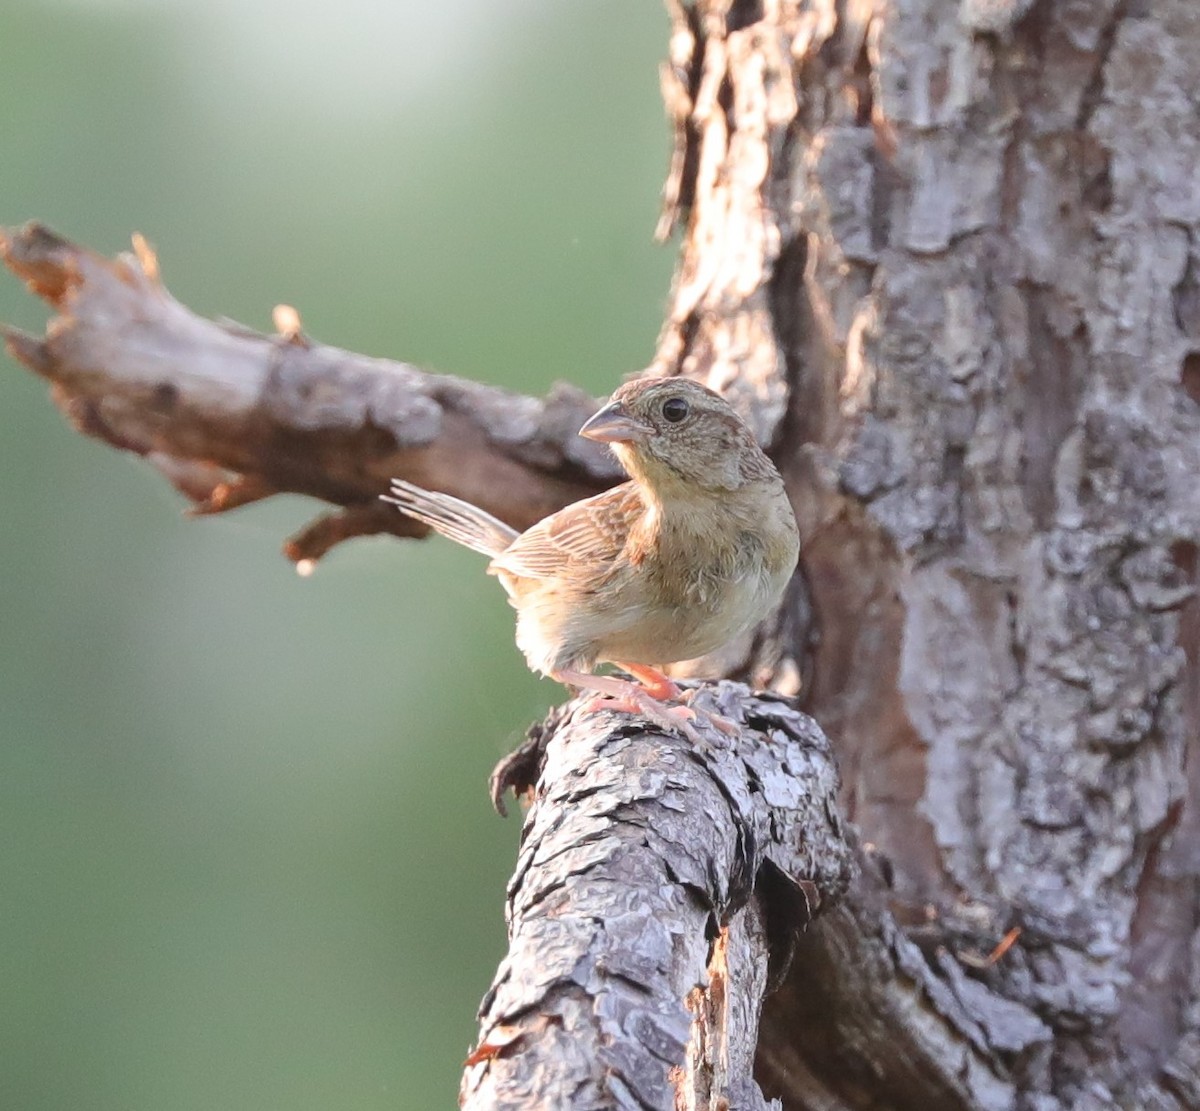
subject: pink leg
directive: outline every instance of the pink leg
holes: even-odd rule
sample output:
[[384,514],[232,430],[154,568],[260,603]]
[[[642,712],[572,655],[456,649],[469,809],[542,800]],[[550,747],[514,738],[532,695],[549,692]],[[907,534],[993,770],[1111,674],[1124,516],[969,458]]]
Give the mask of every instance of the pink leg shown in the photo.
[[622,663],[616,665],[634,676],[651,697],[659,701],[678,701],[682,696],[683,692],[666,674],[655,668],[645,665]]
[[[660,701],[678,701],[688,705],[697,691],[694,689],[682,690],[666,675],[657,669],[644,665],[618,663],[618,666],[632,674],[642,685],[650,696]],[[728,736],[737,736],[741,731],[737,723],[711,711],[697,711],[693,710],[689,721],[701,716],[709,723]],[[679,708],[675,708],[670,712],[679,713]]]
[[[595,700],[586,707],[591,713],[600,710],[613,710],[641,715],[667,731],[678,730],[694,743],[700,743],[700,738],[689,722],[696,717],[695,711],[683,706],[667,707],[647,688],[637,683],[611,676],[601,676],[564,669],[552,673],[551,677],[565,684],[596,692],[607,697]],[[678,688],[660,673],[660,678],[678,693]]]

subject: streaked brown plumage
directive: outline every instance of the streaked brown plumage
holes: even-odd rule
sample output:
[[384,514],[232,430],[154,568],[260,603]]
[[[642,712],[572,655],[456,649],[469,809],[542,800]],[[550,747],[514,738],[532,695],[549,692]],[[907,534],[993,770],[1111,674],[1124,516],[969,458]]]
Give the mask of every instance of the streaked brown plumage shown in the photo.
[[[484,511],[458,499],[395,479],[389,501],[453,540],[493,557],[488,571],[499,578],[518,614],[516,639],[531,668],[569,684],[612,695],[663,722],[664,709],[646,699],[678,698],[678,690],[655,666],[696,657],[716,649],[765,616],[777,602],[798,558],[798,530],[781,478],[744,423],[721,397],[704,387],[683,379],[641,379],[622,386],[579,434],[611,444],[631,480],[597,496],[571,504],[520,534]],[[590,673],[599,662],[613,662],[636,676],[644,686]]]

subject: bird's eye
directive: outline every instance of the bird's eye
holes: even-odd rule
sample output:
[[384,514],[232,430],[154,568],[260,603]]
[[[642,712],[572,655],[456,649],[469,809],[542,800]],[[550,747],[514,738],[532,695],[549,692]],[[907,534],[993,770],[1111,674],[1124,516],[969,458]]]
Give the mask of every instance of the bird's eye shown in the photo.
[[685,399],[678,397],[672,397],[663,402],[661,411],[664,418],[671,423],[677,423],[686,418],[690,410],[690,406]]

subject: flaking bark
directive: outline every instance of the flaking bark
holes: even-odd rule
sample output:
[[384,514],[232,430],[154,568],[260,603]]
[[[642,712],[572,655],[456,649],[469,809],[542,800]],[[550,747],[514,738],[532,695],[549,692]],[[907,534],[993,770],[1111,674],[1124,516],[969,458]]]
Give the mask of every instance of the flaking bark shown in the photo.
[[766,1108],[767,1104],[751,1077],[759,1014],[772,960],[786,965],[797,932],[845,890],[853,860],[836,812],[837,777],[828,741],[813,722],[780,698],[754,696],[740,684],[722,683],[700,695],[697,702],[745,725],[736,741],[709,728],[704,746],[650,731],[626,715],[582,712],[574,703],[538,730],[526,774],[506,775],[507,785],[534,793],[508,898],[509,951],[482,1006],[480,1039],[464,1073],[462,1107],[476,1110],[532,1107],[662,1109]]

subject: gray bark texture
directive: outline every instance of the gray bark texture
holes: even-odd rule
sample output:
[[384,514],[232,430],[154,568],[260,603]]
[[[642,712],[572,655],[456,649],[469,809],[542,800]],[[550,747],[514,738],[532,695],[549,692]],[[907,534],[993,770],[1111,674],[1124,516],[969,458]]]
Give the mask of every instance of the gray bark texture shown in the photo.
[[[765,1013],[759,1063],[766,1086],[802,1107],[1200,1107],[1197,787],[1197,539],[1200,534],[1200,300],[1196,275],[1200,220],[1200,8],[1191,2],[906,2],[854,4],[704,4],[675,11],[674,82],[689,233],[679,289],[687,289],[689,250],[743,298],[737,310],[679,324],[690,345],[680,367],[719,383],[738,375],[737,336],[765,311],[773,344],[755,344],[751,382],[782,382],[786,403],[760,432],[773,437],[805,531],[802,562],[819,639],[798,670],[811,676],[803,703],[831,736],[842,770],[845,813],[885,864],[892,929],[858,931],[880,963],[870,972],[861,948],[836,943],[853,905],[803,941],[787,986]],[[933,1013],[944,1019],[939,1077],[895,1033]],[[873,988],[891,976],[920,986],[920,998],[879,1000]],[[761,241],[763,273],[755,286],[745,252]]]
[[[772,452],[791,490],[802,532],[801,565],[779,613],[750,636],[679,673],[738,678],[702,692],[744,728],[695,749],[627,716],[584,714],[575,703],[536,728],[493,785],[533,796],[509,898],[510,951],[482,1005],[480,1042],[465,1066],[465,1107],[762,1108],[775,1099],[788,1111],[1200,1109],[1200,173],[1200,7],[1191,0],[670,0],[672,30],[661,82],[675,140],[660,232],[682,229],[679,266],[652,373],[697,377],[731,396]],[[208,513],[286,489],[339,505],[288,549],[299,560],[364,531],[418,532],[374,502],[392,474],[459,494],[519,526],[615,480],[610,464],[571,435],[594,403],[568,388],[542,402],[322,347],[293,332],[272,338],[197,319],[165,293],[150,252],[109,263],[35,227],[0,239],[4,261],[59,311],[44,339],[8,332],[9,351],[54,384],[55,398],[82,431],[142,454]]]
[[723,682],[706,689],[693,705],[718,711],[743,727],[737,740],[711,730],[703,745],[647,731],[624,715],[585,712],[575,703],[537,732],[524,754],[537,765],[505,780],[511,787],[536,789],[508,896],[509,951],[481,1008],[481,1042],[467,1063],[461,1102],[463,1108],[699,1108],[768,1106],[752,1077],[760,1003],[770,974],[789,959],[796,933],[846,888],[854,862],[836,811],[837,778],[828,742],[813,722],[779,697],[753,695],[739,684]]

